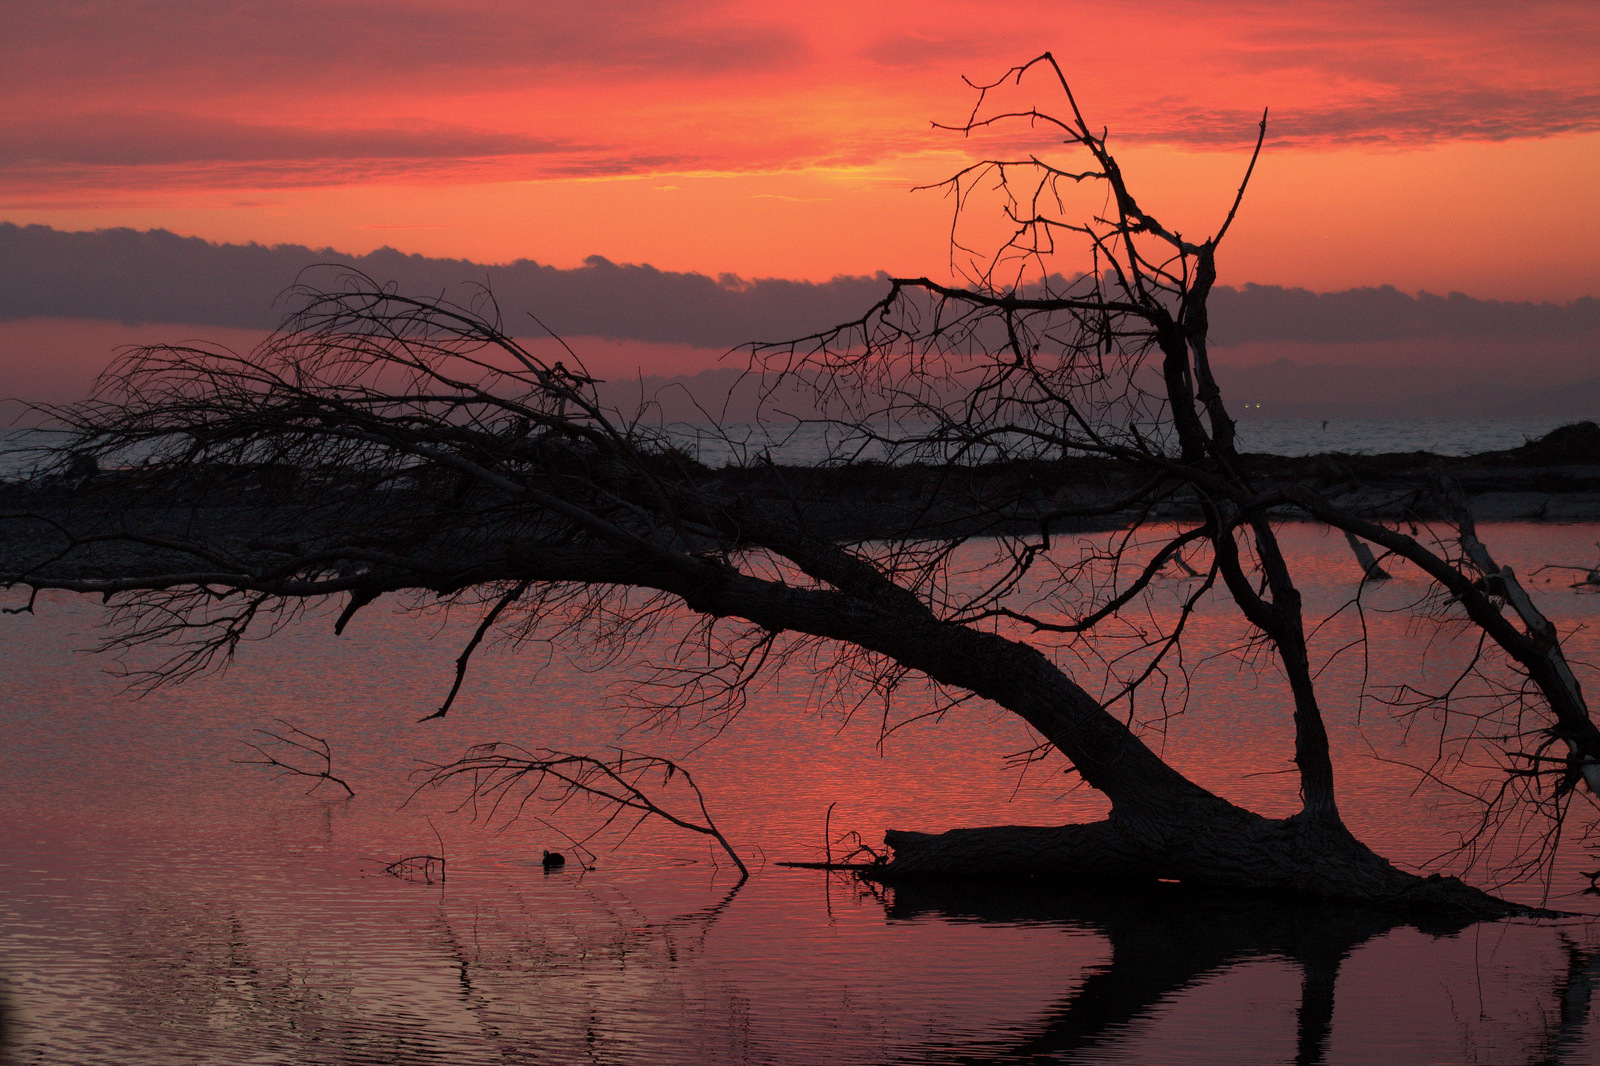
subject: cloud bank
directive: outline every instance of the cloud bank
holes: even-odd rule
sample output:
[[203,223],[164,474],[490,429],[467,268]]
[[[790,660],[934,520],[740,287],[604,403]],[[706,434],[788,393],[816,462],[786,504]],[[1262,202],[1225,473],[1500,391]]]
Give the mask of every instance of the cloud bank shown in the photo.
[[302,247],[216,244],[163,231],[112,230],[71,234],[44,227],[0,223],[0,319],[63,318],[112,320],[130,324],[160,322],[266,329],[276,326],[288,308],[285,291],[301,280],[333,283],[339,269],[354,269],[408,292],[469,302],[484,287],[493,294],[514,331],[516,319],[530,312],[558,334],[687,344],[705,348],[727,348],[755,339],[781,339],[804,334],[856,316],[884,293],[884,278],[843,277],[824,283],[675,273],[591,257],[583,267],[564,270],[526,260],[498,266],[404,254],[385,248],[360,257]]
[[[300,279],[332,281],[337,269],[354,269],[409,292],[469,301],[479,285],[488,288],[511,323],[530,312],[561,335],[614,338],[725,349],[753,340],[779,340],[812,332],[858,316],[885,292],[886,277],[840,277],[824,283],[669,272],[592,257],[581,268],[561,269],[526,260],[500,266],[408,255],[385,248],[361,257],[303,247],[218,244],[161,231],[107,230],[83,234],[0,222],[0,319],[61,318],[271,329],[288,310],[283,293]],[[1453,295],[1407,294],[1388,286],[1328,293],[1254,284],[1217,288],[1212,298],[1212,338],[1218,347],[1283,342],[1328,345],[1438,338],[1535,340],[1600,335],[1600,300],[1590,296],[1568,303],[1503,302]]]

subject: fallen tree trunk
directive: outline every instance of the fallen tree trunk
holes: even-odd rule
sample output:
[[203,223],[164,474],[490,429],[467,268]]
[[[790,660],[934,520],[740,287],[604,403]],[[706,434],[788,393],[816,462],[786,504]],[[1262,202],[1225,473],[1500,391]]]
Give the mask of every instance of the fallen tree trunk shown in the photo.
[[1056,826],[1002,826],[956,829],[937,834],[890,829],[884,841],[893,851],[892,861],[863,870],[861,876],[888,884],[954,880],[1034,880],[1060,883],[1169,881],[1252,894],[1357,903],[1407,912],[1443,912],[1484,919],[1548,912],[1509,903],[1446,875],[1423,876],[1399,870],[1356,839],[1344,827],[1302,818],[1268,819],[1234,807],[1230,817],[1162,824],[1113,817],[1097,822]]

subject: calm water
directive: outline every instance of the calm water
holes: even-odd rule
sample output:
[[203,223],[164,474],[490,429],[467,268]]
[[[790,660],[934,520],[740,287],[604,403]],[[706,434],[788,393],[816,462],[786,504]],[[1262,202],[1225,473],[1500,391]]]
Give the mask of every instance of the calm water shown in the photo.
[[[628,734],[630,747],[678,756],[703,784],[717,820],[758,869],[742,889],[696,840],[647,828],[599,855],[595,870],[542,871],[541,848],[570,849],[555,827],[457,811],[460,793],[412,792],[407,770],[491,739],[593,750],[613,741],[637,715],[618,701],[615,671],[586,672],[555,648],[500,649],[483,660],[448,719],[417,724],[441,699],[467,621],[366,612],[336,639],[325,611],[244,649],[228,674],[133,700],[93,655],[95,604],[51,597],[34,616],[0,617],[8,677],[0,721],[0,980],[11,1023],[9,1061],[24,1063],[990,1062],[1181,1063],[1600,1062],[1600,929],[1593,918],[1417,928],[1354,912],[1195,900],[1172,891],[1139,896],[1026,891],[868,893],[843,877],[776,868],[772,860],[820,858],[829,805],[833,836],[852,830],[876,844],[884,829],[1095,818],[1103,807],[1045,764],[1021,774],[1005,758],[1031,742],[1014,720],[976,705],[880,736],[881,708],[848,705],[799,668],[768,689],[718,738],[693,728]],[[1415,866],[1450,849],[1472,811],[1388,759],[1427,762],[1438,739],[1424,722],[1405,727],[1354,694],[1363,669],[1379,684],[1426,662],[1440,678],[1468,652],[1455,637],[1397,610],[1419,587],[1404,576],[1369,593],[1370,660],[1341,655],[1323,673],[1351,827],[1388,855]],[[1293,809],[1286,713],[1274,675],[1227,653],[1239,630],[1220,608],[1195,622],[1188,712],[1140,707],[1149,736],[1201,783],[1270,814]],[[354,800],[229,761],[250,755],[241,742],[281,717],[326,737]],[[1328,614],[1351,597],[1358,571],[1342,541],[1301,526],[1289,530],[1311,610]],[[1594,563],[1597,528],[1499,525],[1481,531],[1505,561]],[[1584,659],[1597,660],[1600,602],[1551,576],[1535,586]],[[1575,841],[1548,882],[1510,889],[1519,898],[1597,914],[1577,872],[1600,864]],[[380,872],[394,858],[442,849],[448,882],[400,881]],[[1347,611],[1318,634],[1324,656],[1348,642],[1357,624]],[[575,809],[552,819],[570,831],[585,820]]]

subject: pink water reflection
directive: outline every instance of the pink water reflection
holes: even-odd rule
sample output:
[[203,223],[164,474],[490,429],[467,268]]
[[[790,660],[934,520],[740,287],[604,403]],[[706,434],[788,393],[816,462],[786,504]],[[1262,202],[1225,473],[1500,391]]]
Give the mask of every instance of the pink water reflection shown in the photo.
[[[1197,969],[1124,1020],[1084,1019],[1081,993],[1133,949],[1112,918],[1072,910],[1017,916],[944,905],[895,910],[837,880],[766,869],[729,901],[731,880],[696,839],[647,829],[589,871],[542,872],[538,854],[563,842],[536,822],[482,824],[452,811],[449,794],[411,795],[410,767],[494,738],[587,750],[614,740],[632,718],[606,698],[606,680],[539,653],[488,655],[447,720],[416,724],[442,696],[460,635],[412,618],[368,612],[339,639],[321,617],[247,649],[229,674],[133,701],[79,649],[93,643],[94,604],[53,598],[35,616],[3,619],[8,669],[0,811],[0,881],[5,893],[0,977],[18,1020],[13,1056],[47,1062],[914,1061],[1040,1057],[1087,1062],[1294,1062],[1304,1018],[1306,959],[1339,945],[1219,940],[1195,956]],[[824,816],[876,843],[884,830],[1097,817],[1104,805],[1045,763],[1020,776],[1003,758],[1032,744],[1012,718],[972,705],[881,738],[869,709],[845,720],[797,676],[762,696],[714,743],[695,733],[630,735],[630,745],[684,757],[734,844],[769,859],[818,857]],[[1592,1005],[1563,1022],[1557,990],[1592,962],[1596,943],[1588,923],[1487,925],[1436,936],[1405,928],[1351,935],[1335,979],[1325,1061],[1596,1061]],[[1454,649],[1401,613],[1382,613],[1416,592],[1404,576],[1372,594],[1373,659],[1340,658],[1329,669],[1329,708],[1346,812],[1355,830],[1397,860],[1419,864],[1448,848],[1465,812],[1446,795],[1370,755],[1396,752],[1401,727],[1352,694],[1362,669],[1377,683],[1424,657],[1445,668]],[[1289,756],[1288,717],[1273,674],[1226,655],[1195,662],[1188,714],[1164,719],[1153,740],[1201,783],[1270,814],[1293,808]],[[281,716],[327,737],[355,800],[232,764],[252,730]],[[1329,612],[1350,597],[1357,571],[1342,542],[1303,527],[1286,535],[1304,567],[1309,605]],[[1485,535],[1507,560],[1591,561],[1592,529],[1506,525]],[[452,864],[445,886],[379,877],[379,861],[434,848],[436,826]],[[1573,847],[1554,872],[1551,904],[1592,910],[1572,875],[1592,859]],[[1564,629],[1592,623],[1600,599],[1540,585]],[[1197,620],[1196,641],[1222,649],[1240,636],[1221,610]],[[1353,622],[1341,617],[1320,638],[1341,647]],[[1579,659],[1595,659],[1592,627],[1576,639]]]

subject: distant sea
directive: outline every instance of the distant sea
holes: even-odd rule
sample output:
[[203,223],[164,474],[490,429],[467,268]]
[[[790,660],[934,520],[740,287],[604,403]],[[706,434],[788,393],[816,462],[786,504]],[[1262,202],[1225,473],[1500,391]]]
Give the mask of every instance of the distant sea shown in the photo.
[[[1441,455],[1463,456],[1518,447],[1572,420],[1555,417],[1435,418],[1329,420],[1286,418],[1243,418],[1239,422],[1240,447],[1244,451],[1291,456],[1325,453],[1372,454],[1426,451]],[[714,434],[708,427],[678,426],[669,431],[677,442],[713,468],[733,462],[755,460],[764,452],[775,464],[810,465],[825,461],[838,436],[810,424],[774,438],[771,430],[751,423],[733,425]],[[0,429],[0,479],[22,478],[41,461],[41,449],[61,442],[65,437],[47,430]],[[871,460],[882,459],[882,449],[866,448],[860,457]]]
[[1565,417],[1435,417],[1431,418],[1322,420],[1283,418],[1240,419],[1238,429],[1242,450],[1289,456],[1325,453],[1374,454],[1426,451],[1441,455],[1461,456],[1514,448],[1575,420]]

